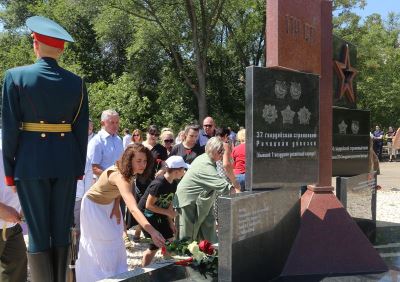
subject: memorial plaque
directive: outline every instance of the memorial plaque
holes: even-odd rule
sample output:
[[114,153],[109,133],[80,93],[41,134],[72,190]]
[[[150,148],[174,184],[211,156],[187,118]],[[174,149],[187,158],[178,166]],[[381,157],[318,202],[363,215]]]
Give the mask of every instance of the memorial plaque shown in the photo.
[[259,191],[247,192],[231,196],[220,197],[218,201],[219,211],[219,264],[218,281],[268,281],[280,275],[291,248],[299,227],[300,218],[299,187],[286,187],[269,191]]
[[321,1],[309,0],[267,0],[267,18],[266,33],[267,43],[266,63],[267,67],[282,67],[311,73],[320,74],[321,72]]
[[353,176],[355,175],[369,172],[369,166],[370,118],[370,112],[363,110],[348,109],[333,107],[333,143],[332,150],[333,172],[333,176]]
[[377,176],[375,172],[373,173],[366,173],[351,177],[336,177],[336,194],[348,212],[355,220],[359,226],[370,240],[374,242],[376,227],[376,196]]
[[357,95],[357,50],[355,46],[349,42],[345,41],[342,39],[334,36],[333,39],[333,78],[333,106],[344,107],[354,109],[356,109]]
[[318,101],[319,77],[315,75],[292,71],[271,69],[256,67],[249,67],[246,71],[246,152],[246,161],[247,165],[246,174],[246,189],[280,188],[283,184],[300,185],[318,182]]

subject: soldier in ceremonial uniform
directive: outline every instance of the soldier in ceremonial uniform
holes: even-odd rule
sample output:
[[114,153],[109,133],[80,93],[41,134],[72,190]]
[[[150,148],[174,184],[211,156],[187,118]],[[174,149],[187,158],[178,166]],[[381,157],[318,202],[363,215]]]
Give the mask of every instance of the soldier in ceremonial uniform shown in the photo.
[[26,24],[33,33],[33,47],[37,60],[34,64],[15,68],[6,71],[3,87],[2,123],[3,127],[3,158],[6,180],[6,185],[16,187],[29,230],[28,262],[30,266],[31,281],[65,281],[69,243],[69,234],[73,221],[73,212],[77,179],[81,178],[84,172],[88,133],[88,103],[86,90],[83,80],[78,76],[60,67],[56,61],[63,53],[65,41],[73,42],[72,37],[60,25],[44,17],[35,16],[27,19]]

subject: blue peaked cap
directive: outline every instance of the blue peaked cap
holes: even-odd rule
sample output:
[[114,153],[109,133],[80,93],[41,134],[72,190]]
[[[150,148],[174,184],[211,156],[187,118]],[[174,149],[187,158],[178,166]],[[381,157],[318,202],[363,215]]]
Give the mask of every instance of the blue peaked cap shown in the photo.
[[26,24],[29,29],[34,32],[43,35],[55,38],[69,42],[74,42],[74,40],[68,32],[61,26],[55,22],[47,18],[40,16],[32,16],[34,17],[30,17],[26,20]]

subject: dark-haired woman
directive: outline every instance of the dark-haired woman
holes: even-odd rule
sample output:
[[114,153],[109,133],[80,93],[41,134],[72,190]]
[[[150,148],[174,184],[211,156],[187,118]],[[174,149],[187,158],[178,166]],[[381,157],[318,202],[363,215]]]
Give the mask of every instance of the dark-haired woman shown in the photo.
[[154,160],[154,171],[152,176],[152,180],[154,178],[154,174],[161,168],[163,167],[164,163],[164,162],[168,157],[167,149],[162,145],[158,142],[160,134],[159,130],[158,130],[157,126],[153,125],[150,125],[147,131],[146,135],[146,139],[142,144],[148,148],[151,152]]
[[131,213],[138,222],[151,236],[154,244],[160,247],[164,244],[165,240],[161,234],[155,229],[149,223],[142,213],[138,208],[137,203],[132,192],[132,183],[138,174],[148,178],[152,170],[153,159],[149,150],[142,145],[137,143],[128,146],[124,152],[120,160],[117,161],[116,165],[105,170],[100,176],[98,180],[83,197],[81,211],[81,236],[79,248],[79,256],[76,265],[77,282],[87,282],[96,281],[124,272],[128,271],[126,252],[122,237],[123,227],[119,205],[121,195]]

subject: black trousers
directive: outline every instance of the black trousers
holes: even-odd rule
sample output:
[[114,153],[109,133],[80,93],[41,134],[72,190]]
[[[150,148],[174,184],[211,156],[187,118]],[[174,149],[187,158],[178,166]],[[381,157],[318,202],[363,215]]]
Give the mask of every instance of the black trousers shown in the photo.
[[375,141],[373,144],[373,148],[375,153],[378,157],[378,158],[381,162],[382,158],[382,154],[383,144],[384,143]]
[[47,179],[16,180],[17,191],[20,201],[29,230],[29,243],[28,252],[33,253],[42,252],[50,249],[54,247],[63,247],[68,245],[70,240],[70,229],[73,224],[73,214],[76,192],[76,179],[72,178],[51,178]]

